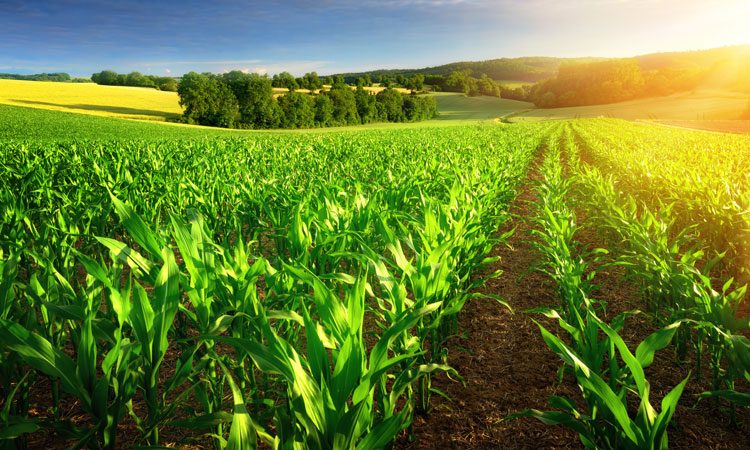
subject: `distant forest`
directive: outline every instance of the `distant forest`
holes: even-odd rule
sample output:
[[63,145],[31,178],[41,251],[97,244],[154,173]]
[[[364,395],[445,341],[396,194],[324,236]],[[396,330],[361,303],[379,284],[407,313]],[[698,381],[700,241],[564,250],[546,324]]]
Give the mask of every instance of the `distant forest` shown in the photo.
[[0,73],[0,79],[8,79],[30,81],[40,81],[63,82],[90,82],[90,80],[81,78],[72,78],[68,73],[60,72],[53,73],[45,73],[25,75],[6,73]]
[[602,60],[604,58],[565,58],[543,57],[523,57],[519,58],[504,58],[481,61],[457,62],[444,65],[419,69],[404,69],[378,70],[366,72],[341,74],[347,83],[352,83],[359,77],[368,76],[376,82],[386,79],[395,80],[399,75],[410,77],[419,73],[426,77],[433,76],[446,77],[455,72],[464,72],[473,77],[478,78],[484,75],[491,79],[498,81],[505,80],[524,81],[532,83],[550,78],[555,76],[560,65],[564,63],[581,63]]
[[[498,95],[503,98],[526,101],[543,108],[602,104],[689,91],[701,86],[750,92],[750,46],[735,46],[699,51],[663,53],[644,55],[633,58],[614,59],[596,58],[556,58],[540,57],[506,58],[475,62],[461,62],[420,69],[403,69],[341,74],[348,83],[366,76],[378,83],[392,83],[418,75],[423,75],[425,84],[439,90],[465,93],[469,95]],[[526,81],[531,83],[522,87],[503,86],[503,81]]]
[[96,83],[102,85],[141,87],[147,87],[165,91],[169,91],[176,92],[178,85],[178,79],[171,77],[164,77],[153,75],[144,75],[139,72],[135,71],[128,74],[120,74],[109,70],[105,70],[91,75],[91,80]]
[[[352,125],[379,122],[414,122],[433,118],[438,114],[435,97],[415,94],[403,94],[389,87],[375,94],[360,85],[354,89],[345,83],[342,77],[333,77],[330,89],[305,92],[295,92],[298,82],[287,87],[288,93],[276,97],[273,90],[274,84],[281,86],[283,76],[272,79],[265,75],[232,71],[221,75],[191,72],[183,76],[179,84],[178,93],[181,105],[184,109],[183,120],[188,123],[231,128],[265,129],[284,128],[305,128]],[[305,75],[308,87],[321,87],[322,83],[315,72]]]

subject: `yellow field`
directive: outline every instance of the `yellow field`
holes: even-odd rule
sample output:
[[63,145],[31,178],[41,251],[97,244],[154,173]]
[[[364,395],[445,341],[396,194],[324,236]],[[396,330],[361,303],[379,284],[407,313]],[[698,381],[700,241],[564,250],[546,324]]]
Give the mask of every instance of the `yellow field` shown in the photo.
[[122,118],[163,121],[170,117],[179,116],[182,112],[176,92],[164,92],[149,88],[103,86],[92,83],[68,83],[8,80],[0,79],[0,104],[30,107]]
[[[145,120],[164,121],[168,118],[173,118],[182,114],[182,109],[179,105],[177,93],[173,92],[164,92],[149,88],[110,86],[104,86],[91,83],[72,83],[25,81],[0,79],[0,104],[31,107],[112,117]],[[288,90],[281,88],[274,88],[275,97],[281,95]],[[381,87],[365,88],[373,92],[380,92]],[[404,89],[396,89],[402,92],[410,92]],[[306,90],[298,90],[298,92],[309,92]]]

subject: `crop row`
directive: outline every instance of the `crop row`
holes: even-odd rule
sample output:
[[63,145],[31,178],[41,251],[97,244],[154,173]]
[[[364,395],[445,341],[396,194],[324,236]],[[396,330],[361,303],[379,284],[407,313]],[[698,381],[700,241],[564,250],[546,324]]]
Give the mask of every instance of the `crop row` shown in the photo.
[[633,196],[635,200],[653,210],[668,206],[672,209],[676,229],[687,229],[708,252],[708,260],[718,253],[725,253],[723,274],[742,277],[746,283],[750,272],[750,175],[750,139],[744,136],[683,130],[610,120],[589,120],[574,122],[575,135],[580,139],[584,159],[598,168],[605,175],[613,175],[617,183],[617,188]]
[[[374,132],[297,136],[260,136],[253,139],[150,143],[140,142],[49,144],[13,143],[0,146],[0,178],[8,181],[0,189],[0,339],[5,343],[0,354],[1,437],[3,444],[20,447],[41,440],[45,429],[78,446],[113,448],[122,444],[122,426],[137,429],[126,445],[160,445],[180,428],[194,439],[209,439],[216,448],[253,448],[261,444],[275,448],[384,448],[409,427],[416,411],[428,409],[434,373],[458,374],[449,366],[444,341],[457,330],[457,315],[467,300],[480,299],[473,289],[497,274],[484,269],[495,260],[486,256],[499,239],[494,233],[508,218],[507,205],[545,131],[543,126]],[[39,386],[49,386],[49,396],[38,392]]]

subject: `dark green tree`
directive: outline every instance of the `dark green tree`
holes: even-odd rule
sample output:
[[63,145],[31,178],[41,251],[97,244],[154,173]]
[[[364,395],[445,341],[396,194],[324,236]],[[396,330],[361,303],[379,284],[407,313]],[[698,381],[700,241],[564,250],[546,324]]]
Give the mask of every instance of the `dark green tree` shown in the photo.
[[309,95],[295,92],[290,93],[280,96],[277,101],[282,114],[281,126],[284,128],[309,128],[314,126],[315,122],[315,106],[313,98]]
[[315,96],[314,102],[315,116],[314,120],[317,125],[323,127],[331,126],[333,122],[333,103],[330,97],[326,94],[322,93]]
[[333,106],[333,112],[332,123],[339,126],[357,124],[361,122],[358,114],[355,96],[353,91],[347,87],[348,88],[337,88],[325,93],[331,99]]
[[281,73],[274,75],[272,81],[272,87],[281,88],[285,88],[292,92],[299,88],[296,78],[288,72],[281,72]]
[[241,117],[240,121],[243,127],[260,129],[275,128],[279,126],[281,119],[281,112],[273,96],[273,90],[271,81],[266,75],[248,74],[238,71],[232,71],[223,75],[224,81],[229,85],[237,100]]
[[375,96],[361,86],[358,86],[355,92],[355,98],[357,110],[360,120],[364,124],[374,122],[378,120],[378,113],[376,105],[377,101]]
[[307,73],[302,77],[305,81],[306,88],[310,90],[318,90],[322,87],[322,83],[317,73],[313,71],[314,72]]
[[183,115],[187,122],[210,126],[233,127],[239,116],[239,110],[236,98],[230,88],[221,78],[211,75],[190,72],[182,78],[178,91],[180,104],[185,110]]
[[403,110],[404,96],[394,89],[390,88],[386,88],[378,93],[376,96],[377,103],[381,105],[381,110],[384,115],[385,120],[392,122],[403,122],[405,118]]
[[489,78],[486,74],[482,74],[481,78],[477,82],[479,93],[482,95],[487,96],[500,97],[500,86],[493,80]]

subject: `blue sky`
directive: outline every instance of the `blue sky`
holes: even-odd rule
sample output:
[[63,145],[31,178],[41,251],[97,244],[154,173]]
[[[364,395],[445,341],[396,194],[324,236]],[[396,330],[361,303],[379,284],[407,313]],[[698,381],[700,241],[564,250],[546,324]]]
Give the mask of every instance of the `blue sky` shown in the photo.
[[0,72],[34,73],[48,71],[66,71],[74,75],[87,75],[103,69],[179,75],[190,70],[220,72],[234,69],[272,73],[286,70],[299,75],[312,69],[322,74],[379,68],[421,67],[463,60],[477,60],[508,56],[540,55],[551,56],[626,56],[659,51],[706,48],[750,42],[750,27],[746,27],[750,1],[738,0],[385,0],[254,1],[246,0],[182,1],[164,0],[104,1],[74,0],[42,1],[0,0]]

